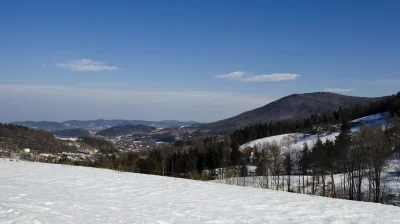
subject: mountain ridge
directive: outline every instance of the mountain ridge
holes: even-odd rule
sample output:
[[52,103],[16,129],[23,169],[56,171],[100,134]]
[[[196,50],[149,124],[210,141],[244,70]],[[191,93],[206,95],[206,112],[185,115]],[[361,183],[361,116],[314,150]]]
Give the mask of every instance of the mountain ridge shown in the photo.
[[105,119],[97,119],[95,120],[69,120],[61,122],[41,121],[21,121],[11,122],[14,124],[28,127],[36,129],[51,131],[71,129],[75,129],[79,128],[89,130],[95,130],[97,131],[106,129],[111,127],[129,125],[144,125],[163,128],[167,128],[185,126],[190,126],[194,124],[200,124],[200,122],[192,121],[184,121],[170,120],[154,121],[136,120],[114,119],[109,120]]
[[379,97],[375,97],[371,98],[365,97],[348,96],[335,93],[325,92],[315,92],[311,93],[298,93],[289,95],[274,101],[263,106],[249,111],[244,112],[235,116],[218,121],[205,124],[196,125],[201,132],[222,133],[228,133],[238,129],[244,128],[245,126],[258,123],[262,123],[291,118],[304,118],[312,115],[313,114],[317,114],[325,112],[332,112],[340,108],[357,104],[364,102],[370,102],[379,99]]
[[138,133],[149,133],[157,129],[155,127],[139,124],[141,125],[133,125],[117,126],[113,127],[97,132],[96,135],[104,136],[107,137],[112,137],[129,134]]

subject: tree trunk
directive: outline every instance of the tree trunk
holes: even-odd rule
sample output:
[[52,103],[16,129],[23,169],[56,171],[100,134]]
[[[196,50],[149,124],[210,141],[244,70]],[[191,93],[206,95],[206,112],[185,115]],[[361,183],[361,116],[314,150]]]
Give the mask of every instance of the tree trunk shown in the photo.
[[331,189],[332,195],[333,198],[337,198],[336,197],[335,182],[334,181],[333,172],[331,172],[331,181],[332,185]]

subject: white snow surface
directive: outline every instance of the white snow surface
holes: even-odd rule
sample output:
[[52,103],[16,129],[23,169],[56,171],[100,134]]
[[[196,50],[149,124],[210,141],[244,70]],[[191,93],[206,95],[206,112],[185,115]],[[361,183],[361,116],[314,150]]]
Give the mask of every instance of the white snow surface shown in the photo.
[[389,115],[389,113],[387,112],[385,113],[376,114],[372,115],[363,117],[350,121],[353,122],[366,122],[378,120],[385,120]]
[[[243,150],[249,147],[253,148],[255,146],[261,146],[262,144],[275,142],[278,144],[282,143],[281,142],[285,137],[292,136],[292,137],[297,140],[290,145],[291,149],[297,150],[301,150],[303,146],[304,143],[308,143],[306,144],[311,148],[316,142],[318,138],[318,136],[317,135],[305,136],[304,134],[300,133],[292,133],[290,134],[285,134],[268,137],[255,140],[244,144],[239,147],[240,150]],[[339,132],[334,132],[330,134],[323,134],[319,136],[319,137],[322,142],[326,142],[329,138],[329,140],[334,141],[339,134]]]
[[78,138],[59,138],[60,140],[67,141],[77,141]]
[[268,190],[241,187],[205,182],[129,173],[122,173],[110,170],[40,163],[18,162],[0,160],[0,223],[337,223],[400,223],[400,208],[392,206],[378,204],[335,199]]
[[296,133],[291,133],[289,134],[285,134],[273,136],[263,138],[252,141],[244,144],[240,146],[240,150],[243,150],[249,147],[253,148],[255,146],[262,145],[260,144],[272,143],[274,142],[279,143],[282,139],[286,137],[293,136],[296,138],[302,134]]

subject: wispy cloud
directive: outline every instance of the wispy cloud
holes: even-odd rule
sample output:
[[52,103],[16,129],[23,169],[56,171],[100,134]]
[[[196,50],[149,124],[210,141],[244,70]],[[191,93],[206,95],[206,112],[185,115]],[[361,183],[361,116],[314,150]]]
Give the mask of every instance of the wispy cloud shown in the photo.
[[73,71],[79,71],[83,72],[94,71],[109,71],[116,70],[120,69],[120,68],[113,66],[109,66],[105,63],[104,62],[94,61],[91,59],[81,59],[79,60],[72,61],[69,63],[57,63],[56,66],[60,68],[67,68]]
[[242,80],[245,82],[269,82],[286,81],[295,80],[296,78],[300,76],[301,75],[296,74],[282,73],[277,73],[273,74],[268,74],[252,76],[247,77]]
[[46,65],[41,65],[42,68],[46,68],[48,66]]
[[236,71],[234,72],[228,73],[226,74],[216,75],[216,78],[221,79],[239,79],[243,77],[246,73],[247,72],[240,71]]
[[215,76],[217,77],[215,78],[222,79],[231,79],[238,80],[244,82],[270,82],[287,81],[294,80],[300,76],[299,74],[283,73],[266,74],[258,75],[250,75],[246,72],[242,71],[236,71],[234,72]]
[[350,92],[354,90],[355,89],[349,88],[324,88],[323,91],[326,92],[334,92],[338,93],[343,92]]

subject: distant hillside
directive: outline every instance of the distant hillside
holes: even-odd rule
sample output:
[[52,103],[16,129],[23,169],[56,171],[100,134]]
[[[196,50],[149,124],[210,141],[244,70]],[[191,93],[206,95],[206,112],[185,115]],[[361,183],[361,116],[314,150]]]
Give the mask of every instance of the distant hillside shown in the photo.
[[66,151],[75,151],[74,147],[69,146],[62,141],[57,139],[52,133],[46,131],[40,130],[36,130],[21,126],[9,124],[0,124],[0,150],[7,151],[13,150],[15,152],[21,150],[25,148],[29,148],[34,151],[41,152],[54,153]]
[[157,128],[149,126],[143,125],[126,125],[124,126],[118,126],[110,128],[100,131],[96,133],[97,135],[110,137],[124,135],[136,133],[143,133],[143,132],[147,133],[151,132]]
[[22,122],[15,122],[11,123],[14,124],[23,126],[35,129],[42,130],[46,130],[50,131],[53,130],[65,129],[66,128],[64,124],[56,122],[40,121],[24,121]]
[[132,120],[107,120],[100,119],[96,120],[87,120],[89,121],[73,120],[65,121],[60,123],[56,122],[39,121],[37,122],[33,121],[13,122],[15,124],[24,126],[36,129],[52,131],[57,130],[74,129],[79,128],[89,130],[101,130],[116,126],[135,125],[144,125],[164,128],[168,128],[184,126],[190,126],[194,124],[200,124],[199,122],[191,121],[178,121],[174,120],[154,121]]
[[74,128],[74,129],[56,130],[52,131],[53,134],[59,137],[67,137],[65,138],[73,137],[90,136],[90,134],[87,130],[79,128]]
[[317,93],[294,94],[285,97],[270,103],[262,107],[249,111],[243,113],[233,117],[219,121],[202,125],[198,125],[199,130],[211,132],[228,133],[251,124],[261,123],[290,118],[303,118],[311,116],[312,114],[316,114],[324,112],[332,112],[342,107],[354,105],[363,102],[369,102],[379,99],[377,98],[371,98],[347,96],[328,92],[315,92]]
[[87,146],[86,147],[99,150],[101,153],[105,153],[116,152],[117,150],[117,149],[114,144],[100,137],[86,136],[82,136],[84,137],[80,137],[78,141],[83,145]]

